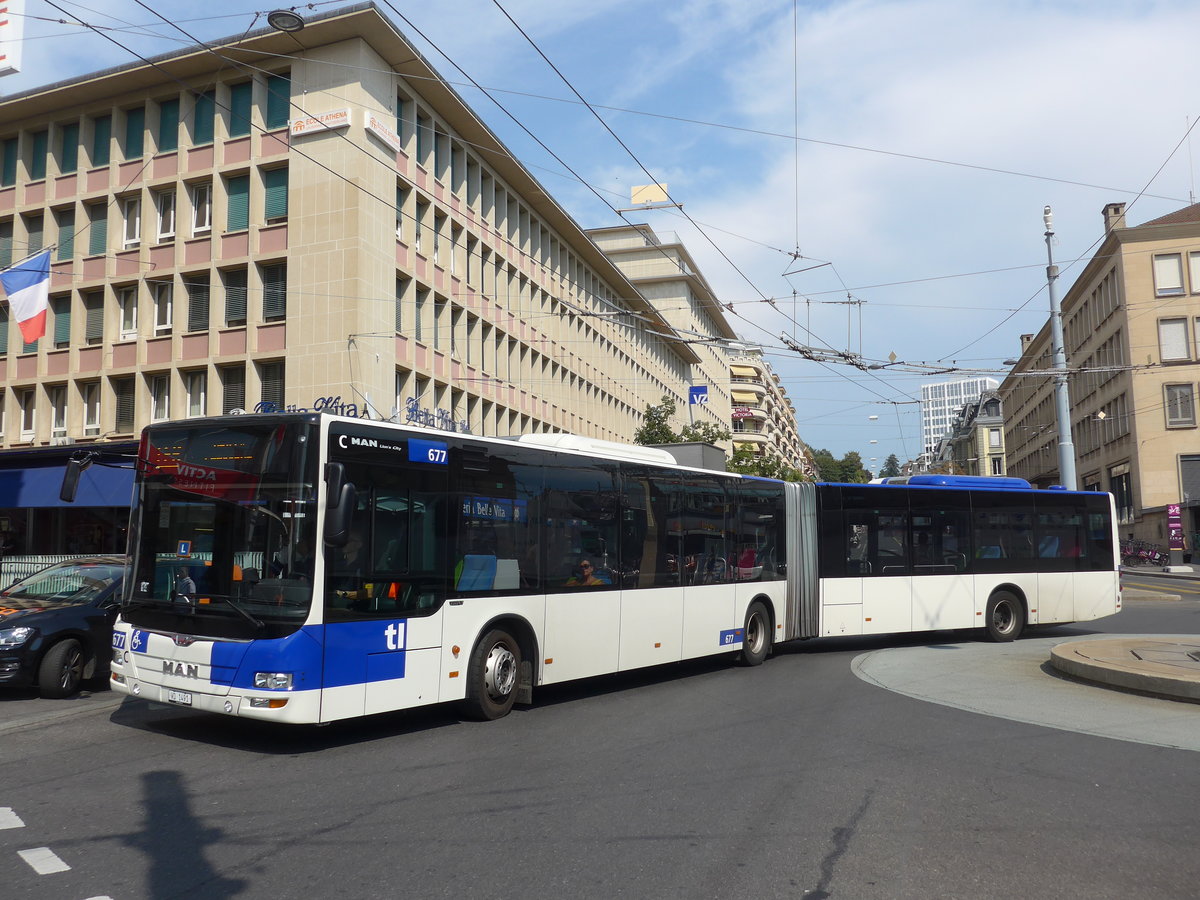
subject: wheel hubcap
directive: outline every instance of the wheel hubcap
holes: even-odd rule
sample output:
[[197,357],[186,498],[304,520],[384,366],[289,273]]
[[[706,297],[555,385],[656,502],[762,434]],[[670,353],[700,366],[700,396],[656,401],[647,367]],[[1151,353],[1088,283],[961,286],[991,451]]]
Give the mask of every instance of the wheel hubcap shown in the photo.
[[493,699],[502,700],[511,694],[516,682],[517,672],[516,656],[504,644],[496,644],[489,652],[485,666],[484,678],[488,693]]
[[1001,633],[1006,633],[1012,629],[1014,617],[1012,609],[1008,603],[999,603],[995,608],[993,614],[993,626]]
[[68,655],[61,672],[60,685],[63,688],[70,688],[78,681],[82,671],[82,655],[80,651],[76,650]]
[[763,639],[764,627],[762,619],[760,615],[756,614],[750,618],[746,628],[746,643],[748,647],[752,652],[757,653],[761,648],[761,644]]

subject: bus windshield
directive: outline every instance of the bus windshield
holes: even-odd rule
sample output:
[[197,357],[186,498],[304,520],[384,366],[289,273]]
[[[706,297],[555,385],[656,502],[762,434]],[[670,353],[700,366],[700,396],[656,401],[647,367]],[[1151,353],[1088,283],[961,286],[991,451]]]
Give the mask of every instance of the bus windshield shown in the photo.
[[133,574],[122,610],[123,619],[134,626],[200,636],[241,639],[285,636],[303,625],[311,604],[315,549],[318,545],[316,502],[317,492],[315,422],[262,417],[258,422],[248,417],[245,423],[163,425],[146,429],[139,453],[139,508],[131,541]]

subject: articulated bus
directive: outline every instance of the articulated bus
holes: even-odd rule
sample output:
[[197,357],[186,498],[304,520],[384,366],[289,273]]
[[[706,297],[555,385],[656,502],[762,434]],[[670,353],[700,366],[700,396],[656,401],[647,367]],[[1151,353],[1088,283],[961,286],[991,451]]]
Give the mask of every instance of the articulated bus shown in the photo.
[[450,701],[480,720],[501,717],[538,686],[725,653],[748,665],[759,665],[778,642],[825,636],[974,628],[996,640],[1014,640],[1025,626],[1093,619],[1121,609],[1111,495],[1034,489],[1014,479],[911,478],[905,485],[794,484],[680,466],[666,451],[554,434],[486,438],[313,413],[228,416],[151,425],[141,437],[130,539],[131,569],[113,639],[112,688],[158,703],[287,723],[317,723]]

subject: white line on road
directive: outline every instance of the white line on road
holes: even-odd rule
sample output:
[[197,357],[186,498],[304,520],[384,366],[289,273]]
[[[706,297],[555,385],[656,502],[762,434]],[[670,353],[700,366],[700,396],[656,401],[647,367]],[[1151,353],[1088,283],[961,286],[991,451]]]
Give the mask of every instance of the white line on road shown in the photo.
[[0,807],[0,829],[8,829],[24,827],[24,823],[11,807]]
[[70,866],[65,863],[48,847],[42,847],[18,851],[20,856],[39,874],[43,875],[70,870]]

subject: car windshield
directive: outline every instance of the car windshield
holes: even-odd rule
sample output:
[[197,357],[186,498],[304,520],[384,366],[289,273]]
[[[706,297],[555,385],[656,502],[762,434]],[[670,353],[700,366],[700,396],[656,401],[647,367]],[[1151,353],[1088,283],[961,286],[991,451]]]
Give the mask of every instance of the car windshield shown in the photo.
[[315,453],[310,453],[313,422],[246,417],[232,426],[227,422],[150,427],[143,437],[138,509],[133,537],[134,573],[122,613],[122,619],[140,627],[211,637],[242,638],[280,636],[301,627],[311,606],[315,537]]
[[124,566],[119,563],[72,561],[57,564],[42,570],[13,585],[0,593],[6,599],[36,600],[62,602],[80,602],[88,600],[121,579],[124,573]]

